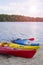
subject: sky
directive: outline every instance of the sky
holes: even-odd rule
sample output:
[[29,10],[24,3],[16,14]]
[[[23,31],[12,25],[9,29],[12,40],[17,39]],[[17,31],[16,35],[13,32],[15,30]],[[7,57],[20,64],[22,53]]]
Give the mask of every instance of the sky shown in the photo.
[[33,17],[43,17],[43,0],[0,0],[0,14],[7,14],[20,15],[28,16]]

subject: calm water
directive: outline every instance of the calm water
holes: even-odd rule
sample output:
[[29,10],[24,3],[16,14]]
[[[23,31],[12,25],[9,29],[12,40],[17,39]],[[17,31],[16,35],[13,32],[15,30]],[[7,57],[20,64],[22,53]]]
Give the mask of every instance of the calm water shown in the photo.
[[43,43],[43,22],[37,22],[39,23],[35,22],[0,22],[0,42],[7,41],[8,43],[11,39],[20,38],[26,38],[33,37],[37,39],[34,41]]

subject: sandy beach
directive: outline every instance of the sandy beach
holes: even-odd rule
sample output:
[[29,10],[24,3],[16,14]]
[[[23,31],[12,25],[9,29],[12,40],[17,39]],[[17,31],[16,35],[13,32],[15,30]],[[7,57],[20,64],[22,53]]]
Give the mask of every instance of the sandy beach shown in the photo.
[[41,43],[40,48],[37,52],[34,57],[30,59],[28,58],[29,59],[25,58],[17,57],[12,56],[0,55],[0,65],[42,65],[43,63],[43,43],[42,45]]

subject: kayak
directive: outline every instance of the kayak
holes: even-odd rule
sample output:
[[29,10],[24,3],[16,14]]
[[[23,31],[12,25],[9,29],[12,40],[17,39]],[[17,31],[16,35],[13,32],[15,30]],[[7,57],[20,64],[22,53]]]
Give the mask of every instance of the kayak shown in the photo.
[[11,42],[17,44],[26,45],[35,46],[39,46],[39,43],[33,42],[29,41],[31,40],[23,39],[14,39],[16,40],[12,40]]
[[8,46],[12,48],[20,49],[27,50],[31,50],[29,49],[33,50],[32,49],[36,50],[40,48],[40,46],[35,46],[23,45],[17,44],[10,42],[11,43],[2,42],[4,43],[0,43],[0,46],[6,46],[4,47]]
[[12,40],[11,42],[23,45],[26,45],[27,41],[27,39],[14,39],[16,40]]
[[38,46],[26,46],[22,45],[22,46],[17,44],[17,45],[13,43],[9,42],[11,43],[2,42],[4,43],[0,43],[0,54],[4,54],[17,56],[18,57],[31,58],[34,56],[37,51],[37,49],[40,47]]
[[21,48],[21,50],[13,48],[11,48],[8,46],[4,47],[6,46],[0,46],[0,54],[4,54],[17,56],[18,57],[31,58],[34,56],[37,50],[22,50]]
[[11,42],[7,45],[9,45],[9,47],[14,48],[23,49],[27,50],[32,49],[36,50],[40,48],[40,46],[34,46],[24,45],[16,44]]

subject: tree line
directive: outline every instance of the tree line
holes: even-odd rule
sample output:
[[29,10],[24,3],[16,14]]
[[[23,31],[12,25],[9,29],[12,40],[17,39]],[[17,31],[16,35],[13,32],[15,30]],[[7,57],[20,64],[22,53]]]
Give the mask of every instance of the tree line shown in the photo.
[[35,17],[30,17],[18,15],[10,15],[4,14],[0,14],[0,22],[7,22],[5,21],[10,22],[17,22],[15,21],[20,22],[20,21],[23,22],[43,22],[43,18],[38,17],[34,18]]

